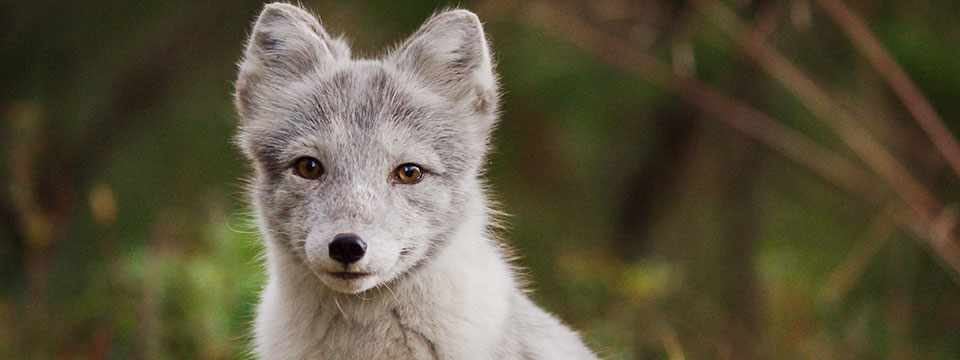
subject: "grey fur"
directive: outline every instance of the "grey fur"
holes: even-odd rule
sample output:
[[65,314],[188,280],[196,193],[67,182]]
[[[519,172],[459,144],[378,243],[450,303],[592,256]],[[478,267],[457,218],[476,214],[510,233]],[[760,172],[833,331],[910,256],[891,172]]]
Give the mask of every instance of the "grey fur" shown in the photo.
[[[291,4],[267,4],[253,28],[236,83],[237,107],[243,121],[236,139],[255,170],[251,188],[252,203],[265,241],[268,282],[262,294],[255,326],[255,354],[266,359],[596,359],[575,333],[532,303],[524,294],[500,247],[489,233],[491,213],[480,175],[498,107],[497,83],[485,35],[475,14],[465,10],[446,11],[432,17],[408,40],[381,59],[352,59],[345,40],[329,36],[314,16]],[[343,265],[331,259],[326,250],[335,233],[356,232],[368,245],[367,254],[357,263]],[[292,169],[295,160],[305,155],[321,160],[325,173],[312,181],[295,175]],[[394,168],[412,162],[426,170],[419,184],[402,184],[393,178]],[[345,280],[329,275],[337,270],[371,273],[357,280]]]

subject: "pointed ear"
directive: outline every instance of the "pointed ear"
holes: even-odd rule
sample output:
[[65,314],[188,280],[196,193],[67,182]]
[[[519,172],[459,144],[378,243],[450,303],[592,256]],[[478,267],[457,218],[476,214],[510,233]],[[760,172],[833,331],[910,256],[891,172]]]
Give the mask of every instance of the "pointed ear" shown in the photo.
[[308,72],[322,69],[339,60],[350,59],[350,49],[342,39],[330,37],[323,29],[317,17],[296,6],[284,3],[273,3],[265,6],[254,26],[241,64],[236,87],[236,101],[242,115],[252,110],[252,106],[265,89],[287,82]]
[[489,48],[480,21],[474,13],[466,10],[453,10],[441,13],[431,18],[413,35],[391,54],[390,58],[399,68],[413,72],[426,82],[427,86],[435,90],[439,94],[482,114],[491,115],[497,110],[497,83]]

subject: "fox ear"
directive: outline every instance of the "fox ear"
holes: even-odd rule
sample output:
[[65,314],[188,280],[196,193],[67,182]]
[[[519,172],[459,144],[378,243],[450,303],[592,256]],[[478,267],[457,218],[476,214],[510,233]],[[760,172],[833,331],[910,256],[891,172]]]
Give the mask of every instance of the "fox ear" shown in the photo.
[[319,70],[339,60],[350,59],[350,49],[342,39],[330,37],[324,30],[317,17],[298,7],[284,3],[273,3],[265,6],[258,18],[248,41],[236,84],[236,102],[242,114],[248,113],[263,90],[281,84],[315,70]]
[[473,110],[486,115],[494,114],[497,106],[497,83],[489,48],[480,21],[474,13],[466,10],[453,10],[441,13],[431,18],[413,35],[391,54],[392,61],[400,68],[414,73],[440,94],[461,104],[467,104]]

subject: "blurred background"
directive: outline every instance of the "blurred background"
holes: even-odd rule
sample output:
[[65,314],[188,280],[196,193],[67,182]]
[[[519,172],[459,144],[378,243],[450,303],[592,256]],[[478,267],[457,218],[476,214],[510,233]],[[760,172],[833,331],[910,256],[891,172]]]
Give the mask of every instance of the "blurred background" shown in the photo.
[[[956,230],[960,189],[960,21],[960,4],[954,1],[787,0],[449,2],[363,1],[303,1],[318,14],[329,32],[347,34],[357,56],[375,56],[412,33],[435,10],[455,5],[478,12],[497,54],[503,89],[503,113],[487,175],[510,225],[504,236],[517,251],[538,302],[580,331],[591,347],[608,359],[960,359],[960,247]],[[261,2],[49,1],[0,1],[0,351],[2,359],[243,359],[257,293],[264,280],[258,255],[261,246],[243,201],[242,180],[249,172],[230,140],[238,120],[231,100],[236,64]]]

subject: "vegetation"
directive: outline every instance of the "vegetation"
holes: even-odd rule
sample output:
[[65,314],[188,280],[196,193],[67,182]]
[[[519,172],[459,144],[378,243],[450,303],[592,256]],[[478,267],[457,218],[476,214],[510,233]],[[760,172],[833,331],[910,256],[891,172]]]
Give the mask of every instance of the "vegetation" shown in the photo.
[[[912,2],[844,0],[735,1],[672,1],[394,2],[366,0],[307,2],[332,32],[346,34],[360,56],[374,56],[409,34],[436,9],[458,4],[478,12],[496,49],[503,90],[503,113],[487,175],[510,225],[502,236],[516,249],[537,301],[572,325],[606,358],[960,359],[960,245],[957,228],[960,187],[960,86],[960,3],[942,0]],[[237,120],[232,101],[232,83],[245,36],[262,2],[198,2],[62,1],[34,0],[0,3],[0,301],[0,359],[244,358],[253,306],[264,277],[258,257],[261,246],[243,199],[244,162],[230,142]]]

